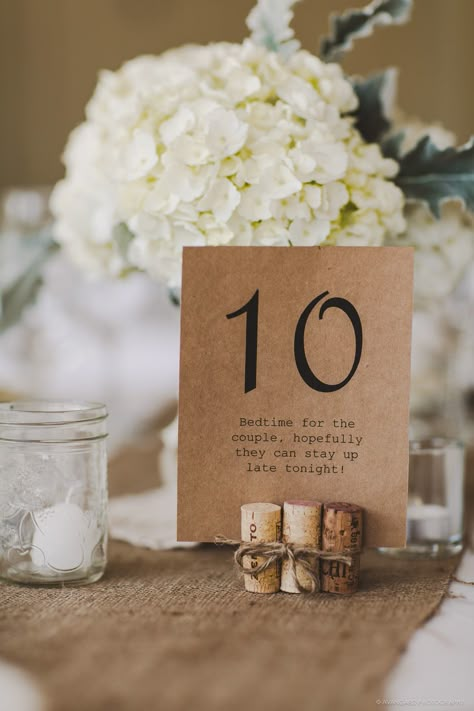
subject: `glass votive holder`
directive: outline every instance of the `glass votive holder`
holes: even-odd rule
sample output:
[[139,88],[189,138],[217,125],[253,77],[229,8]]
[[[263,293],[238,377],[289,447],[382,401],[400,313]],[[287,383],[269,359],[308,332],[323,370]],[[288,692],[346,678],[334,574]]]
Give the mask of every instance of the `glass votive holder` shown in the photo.
[[85,584],[97,581],[105,571],[107,538],[107,497],[106,408],[102,404],[82,402],[21,401],[0,404],[0,577],[8,581],[42,585]]
[[409,479],[407,517],[407,544],[405,548],[382,548],[378,550],[384,554],[402,558],[442,558],[457,554],[462,550],[463,532],[464,476],[464,445],[456,440],[437,437],[410,442]]

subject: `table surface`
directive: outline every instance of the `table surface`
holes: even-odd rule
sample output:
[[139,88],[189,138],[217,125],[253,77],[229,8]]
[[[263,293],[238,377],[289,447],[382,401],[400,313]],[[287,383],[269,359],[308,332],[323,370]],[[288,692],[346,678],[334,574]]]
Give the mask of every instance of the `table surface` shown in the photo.
[[414,630],[438,607],[454,563],[428,561],[416,566],[385,560],[373,552],[364,556],[362,590],[352,598],[333,595],[253,595],[246,592],[233,567],[231,550],[208,545],[189,550],[151,551],[112,541],[108,571],[99,583],[81,588],[51,589],[0,585],[0,656],[32,674],[50,704],[49,711],[139,711],[159,709],[163,711],[217,711],[247,708],[270,708],[282,711],[294,706],[304,710],[368,711],[383,694],[383,682]]
[[[0,657],[30,674],[28,680],[0,670],[0,711],[40,711],[36,690],[47,703],[47,711],[154,711],[205,711],[263,708],[278,711],[294,707],[304,711],[368,711],[378,699],[390,698],[405,703],[409,698],[421,700],[464,700],[466,709],[474,709],[465,682],[474,638],[471,588],[458,583],[453,593],[464,597],[449,598],[435,617],[413,636],[415,630],[433,615],[443,597],[457,561],[424,561],[417,563],[385,559],[372,552],[363,556],[363,584],[356,596],[248,595],[233,568],[231,551],[206,545],[193,550],[153,551],[111,541],[109,565],[105,577],[96,584],[80,588],[47,589],[0,584]],[[111,471],[111,492],[115,494],[156,484],[156,454],[143,449],[140,458],[123,456]],[[439,686],[445,670],[452,668],[454,687]],[[469,579],[473,559],[466,557],[459,574]],[[438,649],[438,666],[426,665],[427,655]],[[452,627],[453,613],[459,618],[457,628]],[[19,692],[27,695],[25,703],[18,701]],[[408,650],[397,667],[397,661],[408,644]],[[20,682],[13,690],[7,685],[16,680]]]

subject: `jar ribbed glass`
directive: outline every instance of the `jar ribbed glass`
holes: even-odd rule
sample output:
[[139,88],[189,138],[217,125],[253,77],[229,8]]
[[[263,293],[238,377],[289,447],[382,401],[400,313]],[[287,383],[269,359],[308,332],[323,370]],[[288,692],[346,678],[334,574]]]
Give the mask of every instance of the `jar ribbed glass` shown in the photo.
[[96,581],[102,576],[106,563],[107,527],[107,497],[106,408],[102,404],[83,402],[21,401],[0,404],[0,577],[15,582],[53,585],[58,584],[83,584]]

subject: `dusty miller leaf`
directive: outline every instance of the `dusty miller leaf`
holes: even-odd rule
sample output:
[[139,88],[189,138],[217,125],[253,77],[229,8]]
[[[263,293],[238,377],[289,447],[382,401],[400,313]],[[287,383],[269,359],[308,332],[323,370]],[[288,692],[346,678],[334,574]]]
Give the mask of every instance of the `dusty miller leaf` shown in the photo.
[[181,304],[181,291],[179,288],[175,287],[171,287],[168,291],[169,298],[172,304],[179,307]]
[[57,247],[52,241],[48,241],[36,257],[19,277],[9,286],[0,292],[0,333],[16,323],[20,318],[24,310],[29,304],[33,302],[42,283],[41,273],[44,265],[52,253]]
[[353,87],[359,101],[358,107],[354,113],[356,121],[355,126],[367,142],[380,142],[382,138],[390,128],[397,80],[397,71],[393,68],[381,73],[372,75],[365,79],[353,79]]
[[405,136],[404,131],[399,131],[392,134],[382,140],[380,146],[384,157],[399,161],[402,153],[402,146]]
[[409,19],[412,6],[412,0],[375,0],[362,9],[350,10],[341,15],[334,15],[330,17],[331,35],[321,40],[320,57],[326,61],[335,61],[345,52],[352,48],[354,40],[371,35],[376,26],[383,25],[402,24]]
[[424,136],[411,151],[398,158],[400,166],[400,171],[395,180],[396,184],[401,188],[408,200],[415,200],[424,202],[436,217],[440,218],[440,207],[443,201],[450,199],[460,199],[469,211],[474,211],[474,138],[461,147],[440,149],[432,142],[429,136]]
[[130,244],[133,240],[133,234],[125,223],[122,222],[115,226],[113,233],[113,238],[118,248],[120,255],[126,259],[128,250]]
[[264,46],[271,51],[279,53],[286,57],[299,48],[300,44],[294,37],[294,32],[290,25],[293,18],[292,6],[300,0],[258,0],[257,4],[251,11],[247,18],[247,25],[251,32],[251,39],[256,44]]

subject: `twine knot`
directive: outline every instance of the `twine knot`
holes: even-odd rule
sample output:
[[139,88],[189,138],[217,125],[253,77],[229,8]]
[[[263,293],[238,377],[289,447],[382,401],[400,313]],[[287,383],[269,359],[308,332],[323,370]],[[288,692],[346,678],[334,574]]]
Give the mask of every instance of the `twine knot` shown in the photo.
[[[316,547],[300,544],[280,542],[272,542],[252,543],[229,539],[223,536],[217,536],[215,540],[216,544],[225,545],[237,545],[238,547],[234,554],[234,561],[244,575],[256,576],[275,564],[288,559],[295,584],[299,591],[303,593],[314,593],[320,591],[320,582],[316,564],[317,560],[328,560],[342,562],[349,566],[352,566],[352,557],[348,555],[324,551]],[[244,558],[247,556],[264,558],[263,562],[254,567],[244,567]],[[303,570],[307,579],[304,584],[299,580],[298,570]],[[308,579],[310,586],[308,590]]]

